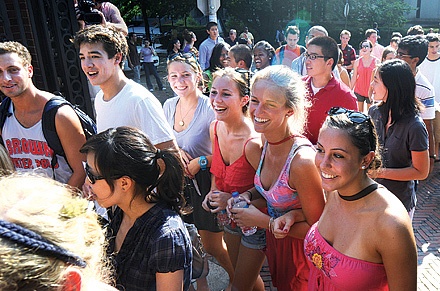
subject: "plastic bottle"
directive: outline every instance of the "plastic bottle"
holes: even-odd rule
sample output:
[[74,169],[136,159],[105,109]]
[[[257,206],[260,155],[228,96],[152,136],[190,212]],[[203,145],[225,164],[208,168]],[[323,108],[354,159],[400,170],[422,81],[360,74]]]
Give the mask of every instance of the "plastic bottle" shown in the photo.
[[[239,194],[240,193],[235,191],[235,192],[232,193],[233,203],[233,208],[248,208],[249,206],[246,201],[240,198]],[[242,232],[245,236],[249,236],[253,234],[257,231],[257,227],[256,226],[252,226],[250,227],[241,227]]]
[[[229,225],[231,222],[231,220],[226,210],[227,209],[224,209],[217,213],[216,217],[218,226],[221,227],[226,226],[224,225]],[[213,191],[213,193],[217,193],[220,191]],[[212,209],[211,206],[210,208]]]

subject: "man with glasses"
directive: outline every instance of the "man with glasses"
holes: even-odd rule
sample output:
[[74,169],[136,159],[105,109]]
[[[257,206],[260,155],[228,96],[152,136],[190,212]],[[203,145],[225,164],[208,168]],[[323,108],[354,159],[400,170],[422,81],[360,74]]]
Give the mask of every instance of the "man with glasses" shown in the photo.
[[319,132],[329,110],[333,107],[342,107],[352,110],[357,111],[357,105],[356,98],[347,86],[342,84],[332,73],[338,61],[339,55],[338,47],[336,41],[327,36],[318,36],[313,38],[309,41],[307,51],[304,55],[307,72],[307,76],[303,78],[307,85],[309,94],[309,98],[312,104],[309,114],[305,132],[306,137],[314,144],[316,144]]
[[286,44],[276,49],[276,52],[275,52],[277,60],[277,64],[282,64],[290,67],[293,60],[300,56],[301,54],[305,52],[305,47],[298,45],[300,34],[298,27],[294,26],[288,26],[285,31],[285,36]]
[[226,39],[225,37],[225,42],[229,44],[231,47],[237,44],[238,42],[237,35],[237,31],[234,29],[230,29],[229,34],[229,35]]
[[[291,65],[290,65],[292,70],[299,74],[303,76],[307,75],[305,54],[303,52],[301,55],[292,61]],[[308,42],[315,37],[320,36],[328,36],[328,33],[326,29],[322,26],[314,26],[309,29],[305,40],[306,46],[307,48],[308,46]],[[333,72],[333,74],[336,78],[340,80],[340,74],[335,64],[332,74]]]
[[423,35],[408,35],[401,39],[397,52],[397,58],[404,60],[409,64],[415,77],[416,84],[416,88],[415,92],[416,96],[423,105],[424,109],[420,114],[427,128],[429,139],[429,145],[430,165],[431,163],[430,171],[432,171],[434,164],[434,162],[437,158],[435,150],[435,145],[432,122],[435,117],[435,94],[434,87],[422,73],[418,67],[425,59],[428,53],[428,41]]

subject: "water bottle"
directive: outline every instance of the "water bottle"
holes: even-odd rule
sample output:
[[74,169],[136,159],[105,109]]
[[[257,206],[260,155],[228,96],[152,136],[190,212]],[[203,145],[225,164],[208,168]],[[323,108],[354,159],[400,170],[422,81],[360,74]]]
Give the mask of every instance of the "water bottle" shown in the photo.
[[[246,201],[240,198],[239,194],[240,193],[235,191],[235,192],[232,193],[233,203],[233,208],[248,208],[249,206]],[[249,236],[253,234],[257,231],[257,227],[256,226],[246,227],[241,227],[242,232],[245,236]]]
[[[224,210],[222,210],[216,214],[217,223],[219,227],[222,227],[230,224],[231,220],[225,208]],[[211,207],[211,206],[208,202],[208,206],[212,209],[215,207]],[[213,191],[213,193],[217,193],[220,191]]]

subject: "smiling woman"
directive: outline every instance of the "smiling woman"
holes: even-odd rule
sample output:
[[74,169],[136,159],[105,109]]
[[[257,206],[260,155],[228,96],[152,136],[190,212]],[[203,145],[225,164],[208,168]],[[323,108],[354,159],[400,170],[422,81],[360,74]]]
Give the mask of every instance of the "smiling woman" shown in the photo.
[[[163,107],[168,123],[172,127],[184,162],[186,180],[185,194],[193,209],[192,217],[184,217],[186,222],[195,224],[202,239],[206,252],[212,255],[228,273],[231,279],[233,276],[233,268],[223,241],[223,233],[217,224],[213,213],[206,212],[202,207],[202,203],[211,187],[211,177],[210,170],[212,158],[212,146],[209,133],[209,127],[215,116],[209,99],[197,88],[202,77],[202,70],[195,56],[190,53],[179,53],[169,58],[167,66],[169,83],[171,88],[177,96],[166,100]],[[197,284],[201,284],[200,279]]]
[[409,217],[403,206],[395,196],[383,186],[374,182],[368,175],[375,172],[381,165],[376,131],[370,117],[362,113],[338,107],[331,109],[319,133],[315,163],[321,175],[322,185],[327,192],[327,201],[322,215],[307,233],[304,243],[304,251],[311,267],[308,285],[311,290],[416,290],[417,272],[417,255],[415,241]]

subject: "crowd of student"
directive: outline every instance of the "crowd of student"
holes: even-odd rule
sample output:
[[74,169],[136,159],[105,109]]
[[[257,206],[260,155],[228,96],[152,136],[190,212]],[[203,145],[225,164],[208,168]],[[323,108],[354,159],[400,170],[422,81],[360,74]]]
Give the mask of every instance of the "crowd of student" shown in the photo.
[[[38,89],[32,82],[33,68],[29,51],[20,42],[0,42],[0,90],[12,102],[0,112],[1,129],[0,164],[4,178],[0,179],[0,286],[2,290],[19,290],[30,287],[40,290],[63,286],[63,290],[189,290],[196,279],[198,290],[208,290],[206,278],[192,277],[192,245],[185,223],[195,224],[206,252],[212,255],[230,276],[228,290],[265,290],[259,272],[266,257],[273,283],[279,290],[415,290],[417,279],[417,253],[411,222],[416,202],[416,181],[425,179],[437,158],[440,137],[439,108],[434,89],[439,91],[439,35],[415,36],[409,35],[396,40],[398,48],[381,48],[377,41],[377,30],[367,30],[357,52],[349,43],[351,33],[343,29],[339,46],[323,26],[313,26],[307,31],[305,48],[297,44],[300,32],[295,26],[285,28],[285,44],[276,49],[264,40],[256,41],[248,29],[239,37],[247,43],[238,43],[235,30],[231,29],[227,44],[219,35],[217,24],[210,21],[206,28],[209,36],[197,50],[194,46],[195,35],[188,31],[182,52],[176,40],[167,58],[167,80],[175,95],[162,105],[148,89],[125,76],[122,69],[130,43],[116,26],[88,25],[73,37],[83,70],[91,85],[101,88],[95,99],[97,133],[87,140],[79,118],[70,106],[59,107],[53,121],[65,154],[57,156],[57,164],[50,166],[55,156],[44,133],[42,119],[46,104],[54,95]],[[221,226],[216,216],[226,210],[231,223]],[[248,208],[233,208],[235,190]],[[142,54],[149,64],[154,53],[147,43]],[[250,236],[243,234],[242,227],[256,227],[257,231]],[[34,174],[55,178],[59,183]],[[130,67],[139,66],[132,58]],[[102,231],[96,214],[104,226]],[[164,87],[157,76],[159,88]]]

